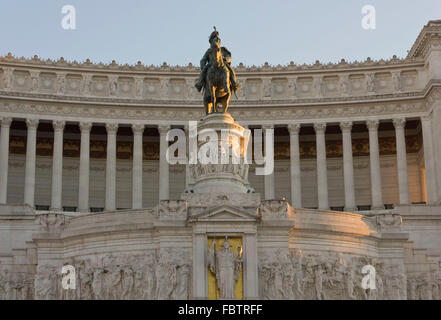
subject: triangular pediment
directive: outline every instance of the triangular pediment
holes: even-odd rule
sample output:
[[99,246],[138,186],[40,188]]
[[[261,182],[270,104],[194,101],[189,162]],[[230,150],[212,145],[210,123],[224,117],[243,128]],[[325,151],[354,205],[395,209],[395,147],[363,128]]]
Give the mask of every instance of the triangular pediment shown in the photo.
[[238,207],[226,205],[220,205],[220,206],[208,208],[201,212],[190,217],[190,221],[230,221],[234,222],[245,221],[255,221],[258,219],[258,215],[250,210]]

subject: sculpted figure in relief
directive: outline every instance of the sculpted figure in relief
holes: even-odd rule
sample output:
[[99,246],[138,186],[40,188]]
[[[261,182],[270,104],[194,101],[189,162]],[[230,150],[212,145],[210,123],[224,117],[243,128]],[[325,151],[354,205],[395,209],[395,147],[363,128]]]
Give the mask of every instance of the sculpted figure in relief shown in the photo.
[[394,72],[393,74],[392,72],[392,79],[394,92],[401,92],[401,77],[399,73],[398,72]]
[[210,270],[216,277],[216,282],[220,292],[220,299],[234,299],[234,288],[239,276],[242,263],[242,257],[240,251],[237,256],[234,252],[230,250],[230,244],[227,237],[226,237],[223,245],[225,249],[217,251],[215,249],[215,241],[213,240],[209,253],[208,264]]
[[367,90],[368,93],[372,93],[375,92],[375,75],[372,73],[368,73],[370,74],[367,74],[366,86]]
[[117,92],[117,79],[116,77],[112,77],[110,80],[109,84],[110,94],[112,96],[116,96]]
[[38,269],[37,275],[35,281],[35,293],[36,299],[43,300],[54,300],[56,293],[56,274],[57,276],[56,268],[52,266],[45,265],[43,266],[38,266],[37,271]]
[[348,76],[343,76],[340,81],[341,81],[340,84],[341,92],[343,96],[348,96],[350,92],[350,85],[349,81]]
[[58,74],[57,77],[57,93],[60,94],[64,94],[65,90],[65,75],[64,73],[62,74]]
[[296,78],[293,78],[288,80],[288,98],[294,97],[294,99],[297,95],[297,82]]
[[170,263],[159,263],[156,268],[156,277],[157,281],[156,294],[157,299],[162,300],[168,300],[172,298],[173,290],[176,284],[176,269],[174,265]]
[[92,288],[93,296],[95,300],[100,300],[104,299],[103,292],[103,277],[104,269],[100,267],[95,267],[93,274],[92,285],[91,283]]

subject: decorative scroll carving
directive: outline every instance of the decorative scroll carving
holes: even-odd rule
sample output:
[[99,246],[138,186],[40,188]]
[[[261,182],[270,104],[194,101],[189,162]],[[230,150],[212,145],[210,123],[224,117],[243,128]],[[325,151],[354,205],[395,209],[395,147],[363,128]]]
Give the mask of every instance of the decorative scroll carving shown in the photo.
[[401,229],[402,219],[401,215],[397,214],[394,214],[387,213],[383,214],[377,214],[376,217],[376,221],[378,228],[380,232],[399,232]]
[[46,232],[59,232],[64,229],[64,228],[66,224],[66,218],[64,214],[51,212],[52,213],[38,214],[36,216],[36,223],[40,225],[42,230]]
[[262,220],[288,220],[291,215],[291,209],[287,200],[263,200],[261,204],[259,211],[262,217]]
[[163,200],[159,202],[158,209],[158,215],[160,219],[169,220],[186,220],[187,218],[187,205],[186,201],[180,200]]

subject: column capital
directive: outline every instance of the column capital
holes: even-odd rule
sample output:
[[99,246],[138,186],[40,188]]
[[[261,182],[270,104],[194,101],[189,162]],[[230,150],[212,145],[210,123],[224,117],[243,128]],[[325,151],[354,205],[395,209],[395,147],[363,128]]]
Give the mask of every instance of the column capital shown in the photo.
[[421,121],[430,121],[432,117],[432,115],[430,114],[426,114],[428,115],[423,115],[420,117]]
[[10,117],[2,117],[1,119],[0,117],[1,122],[1,126],[4,127],[10,127],[10,126],[12,122],[12,118]]
[[366,123],[368,130],[375,130],[375,132],[378,128],[379,124],[379,120],[377,119],[373,119],[371,120],[367,120]]
[[106,123],[105,126],[108,134],[116,134],[117,130],[118,130],[119,124],[117,123]]
[[288,124],[288,126],[287,127],[290,134],[299,134],[300,128],[301,128],[301,124],[300,123],[297,123],[293,124]]
[[315,130],[316,134],[319,133],[324,133],[326,129],[327,124],[324,122],[316,122],[318,123],[314,123],[313,126]]
[[91,128],[92,128],[93,124],[92,122],[79,122],[79,125],[81,132],[90,132]]
[[52,123],[54,130],[55,131],[63,131],[65,126],[65,121],[63,120],[54,120]]
[[157,129],[158,129],[160,135],[165,135],[170,130],[171,126],[169,125],[158,125]]
[[145,127],[145,125],[143,124],[132,124],[131,129],[132,127],[133,134],[143,134]]
[[264,124],[260,127],[263,127],[261,128],[265,130],[270,129],[274,129],[274,125],[272,124]]
[[37,128],[39,124],[39,119],[28,119],[30,118],[26,119],[26,124],[28,129],[37,129]]
[[342,132],[351,132],[353,124],[352,121],[343,121],[341,122],[340,123],[340,128]]
[[396,130],[397,129],[401,129],[405,128],[406,120],[405,118],[396,118],[394,119],[393,120],[393,124]]

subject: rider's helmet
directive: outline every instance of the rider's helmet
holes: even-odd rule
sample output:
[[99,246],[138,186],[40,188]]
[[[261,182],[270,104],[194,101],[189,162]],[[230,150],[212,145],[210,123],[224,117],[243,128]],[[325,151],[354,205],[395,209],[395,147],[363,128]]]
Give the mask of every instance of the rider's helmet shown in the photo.
[[211,45],[211,42],[214,38],[219,37],[219,34],[217,30],[215,29],[211,34],[209,38],[209,42]]

